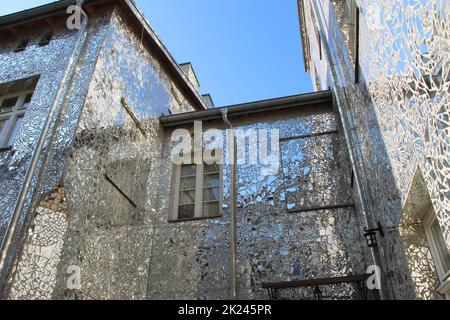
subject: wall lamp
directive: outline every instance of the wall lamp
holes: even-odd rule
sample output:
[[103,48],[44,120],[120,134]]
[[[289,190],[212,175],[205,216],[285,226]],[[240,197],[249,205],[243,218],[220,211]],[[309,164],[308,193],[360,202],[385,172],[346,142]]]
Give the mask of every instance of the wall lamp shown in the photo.
[[378,244],[376,235],[378,231],[383,238],[384,236],[384,232],[382,226],[380,222],[378,222],[378,228],[376,229],[370,229],[364,228],[365,234],[364,232],[364,237],[365,237],[369,248],[372,248],[377,246]]
[[316,286],[314,292],[314,299],[317,300],[323,300],[323,295],[322,291],[321,291],[319,286]]

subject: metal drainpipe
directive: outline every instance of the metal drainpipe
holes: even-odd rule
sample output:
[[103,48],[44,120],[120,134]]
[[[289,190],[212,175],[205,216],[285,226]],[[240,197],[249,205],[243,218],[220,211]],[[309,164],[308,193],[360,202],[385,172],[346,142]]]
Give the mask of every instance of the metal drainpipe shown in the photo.
[[[44,148],[46,139],[51,127],[52,120],[56,114],[58,120],[61,116],[61,107],[58,114],[58,104],[64,102],[63,91],[67,82],[73,74],[79,58],[76,56],[82,42],[82,38],[87,28],[89,20],[87,15],[82,8],[84,4],[85,0],[77,0],[77,4],[83,17],[82,25],[80,27],[79,34],[66,67],[64,75],[58,88],[57,93],[48,113],[45,123],[37,144],[32,155],[31,161],[26,173],[24,181],[15,205],[13,214],[7,228],[6,234],[1,246],[0,263],[0,294],[5,286],[10,265],[7,261],[15,237],[17,225],[26,202],[27,196],[30,190],[33,178]],[[38,184],[45,169],[43,164],[38,173]],[[56,131],[56,122],[51,133],[50,142]]]
[[[351,142],[351,135],[349,131],[349,126],[347,122],[346,114],[343,108],[344,105],[338,93],[339,91],[337,83],[339,79],[336,69],[337,65],[334,61],[333,56],[327,41],[323,41],[325,49],[325,53],[327,57],[327,61],[331,63],[333,67],[330,67],[332,79],[332,85],[336,102],[340,116],[345,139],[353,171],[356,184],[356,187],[361,204],[364,221],[365,225],[368,229],[372,229],[372,224],[369,217],[369,209],[368,202],[365,195],[359,170],[359,168],[356,162],[357,157]],[[373,263],[380,268],[381,286],[379,292],[381,301],[387,299],[388,297],[385,286],[382,263],[379,252],[379,247],[374,248],[370,248],[371,255]],[[323,34],[322,30],[326,30],[324,27],[324,22],[319,17],[317,20],[320,26],[321,39],[328,39]],[[316,16],[318,17],[319,10],[318,5],[314,0],[310,3],[313,5]],[[344,89],[343,93],[347,102],[350,101]],[[347,105],[351,105],[348,102]]]
[[[232,300],[238,299],[236,283],[237,277],[237,228],[236,187],[236,147],[234,134],[232,125],[228,118],[228,109],[226,108],[221,110],[223,118],[224,123],[228,125],[230,134],[229,139],[231,138],[228,151],[230,155],[229,157],[231,162],[230,165],[230,205],[231,209],[230,226],[230,249],[231,271],[231,277],[230,296]],[[233,157],[231,160],[231,156]]]
[[[349,133],[346,119],[342,109],[342,105],[338,94],[336,94],[337,105],[339,111],[344,134],[350,159],[354,173],[356,187],[361,204],[364,221],[365,225],[368,229],[372,229],[372,224],[369,218],[369,211],[366,198],[364,193],[362,189],[362,184],[360,175],[359,170],[356,163],[356,155],[352,146],[351,141],[351,137]],[[370,250],[372,259],[375,265],[379,267],[381,273],[383,273],[381,260],[378,251],[377,253],[373,247]],[[383,280],[384,276],[380,274],[382,286],[379,291],[381,300],[385,300],[386,297]]]

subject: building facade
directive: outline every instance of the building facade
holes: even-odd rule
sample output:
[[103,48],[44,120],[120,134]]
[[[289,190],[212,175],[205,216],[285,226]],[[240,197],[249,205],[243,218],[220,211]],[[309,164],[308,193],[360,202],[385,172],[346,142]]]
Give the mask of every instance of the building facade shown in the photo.
[[[439,249],[448,237],[448,173],[445,169],[445,133],[440,122],[449,120],[437,108],[448,106],[448,91],[440,81],[448,85],[448,58],[436,59],[443,69],[424,83],[437,86],[433,97],[422,92],[422,81],[412,81],[420,95],[406,94],[416,113],[424,115],[418,105],[424,102],[435,113],[428,126],[419,127],[423,118],[402,117],[404,130],[424,130],[424,140],[410,138],[410,131],[398,131],[393,118],[378,118],[382,113],[373,102],[361,66],[357,85],[333,70],[333,45],[348,63],[335,68],[351,73],[351,56],[365,62],[362,50],[344,51],[346,45],[358,37],[345,35],[345,25],[322,23],[339,19],[337,1],[319,16],[320,2],[299,1],[299,10],[307,65],[315,80],[317,92],[214,109],[210,95],[200,96],[198,79],[190,64],[177,65],[132,1],[84,1],[79,28],[69,29],[67,8],[76,2],[66,0],[0,18],[0,144],[0,233],[2,240],[1,272],[2,298],[13,299],[260,299],[274,298],[309,299],[319,296],[330,299],[368,299],[442,298],[445,287],[445,257]],[[369,248],[365,234],[380,222],[385,236],[377,235],[378,246]],[[382,267],[380,286],[368,288],[366,281],[375,267]],[[436,10],[436,21],[449,12],[445,6]],[[401,107],[384,97],[382,108]],[[448,36],[439,48],[447,52]],[[391,78],[377,75],[380,82],[389,82]],[[181,150],[186,162],[177,162]],[[419,169],[404,159],[413,158]],[[347,97],[359,98],[354,106]],[[389,129],[380,130],[379,120]],[[419,147],[427,151],[423,159]],[[323,25],[333,26],[327,32]]]
[[325,1],[299,0],[299,11],[306,69],[310,71],[316,90],[333,89],[346,130],[351,152],[354,156],[354,168],[361,181],[361,189],[364,195],[363,200],[373,224],[378,221],[389,230],[379,245],[388,297],[392,299],[415,298],[427,299],[438,298],[449,292],[450,244],[449,130],[450,77],[449,38],[450,9],[448,1],[371,1],[359,0]]

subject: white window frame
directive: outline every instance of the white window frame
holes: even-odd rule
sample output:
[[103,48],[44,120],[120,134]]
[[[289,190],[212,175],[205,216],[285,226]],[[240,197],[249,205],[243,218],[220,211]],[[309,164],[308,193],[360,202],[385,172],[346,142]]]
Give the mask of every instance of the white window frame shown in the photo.
[[5,95],[0,97],[0,106],[2,105],[3,101],[11,98],[18,97],[16,104],[12,109],[8,111],[0,112],[0,121],[7,120],[0,134],[0,149],[10,148],[13,147],[14,141],[10,144],[8,143],[15,127],[16,122],[18,118],[24,117],[28,107],[24,107],[24,103],[26,98],[29,94],[33,94],[34,90],[28,90],[24,91],[18,92],[11,94]]
[[212,216],[204,215],[203,210],[203,196],[205,187],[204,186],[204,163],[195,165],[196,170],[195,179],[195,201],[194,218],[187,218],[183,219],[178,217],[179,201],[181,177],[181,171],[182,165],[174,165],[174,179],[172,191],[172,197],[170,212],[169,222],[176,222],[203,219],[216,219],[222,217],[223,197],[223,179],[222,164],[216,164],[219,169],[219,211],[217,216]]
[[450,270],[445,270],[444,265],[441,259],[439,252],[438,246],[432,232],[431,227],[433,223],[437,220],[437,217],[432,206],[428,212],[423,221],[423,225],[425,233],[430,249],[439,280],[441,284],[436,290],[443,295],[448,299],[450,299]]

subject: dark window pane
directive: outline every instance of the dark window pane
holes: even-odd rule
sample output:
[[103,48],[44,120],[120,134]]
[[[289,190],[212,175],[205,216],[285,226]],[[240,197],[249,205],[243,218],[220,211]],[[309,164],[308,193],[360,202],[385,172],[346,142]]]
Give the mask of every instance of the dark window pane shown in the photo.
[[180,205],[178,208],[178,219],[187,219],[194,218],[195,214],[195,205]]
[[49,44],[51,40],[53,34],[50,32],[46,34],[41,38],[41,39],[38,44],[40,45],[38,46],[45,46]]
[[220,175],[218,174],[207,174],[205,175],[204,176],[204,187],[216,187],[220,185]]
[[206,217],[214,217],[219,216],[220,212],[219,207],[219,202],[215,202],[211,203],[204,203],[203,206],[203,216]]
[[220,168],[218,164],[214,164],[210,165],[205,164],[204,167],[204,173],[215,173],[220,171]]
[[194,165],[183,165],[181,168],[181,175],[182,177],[187,176],[192,176],[196,174],[196,166]]
[[22,39],[14,51],[16,52],[20,52],[25,50],[28,45],[29,40],[28,39],[24,39],[23,41]]
[[3,100],[3,101],[0,108],[0,112],[6,112],[11,110],[16,105],[18,98],[19,97],[14,97],[12,98],[11,98]]
[[181,191],[186,190],[194,190],[195,188],[195,177],[187,177],[185,178],[181,178],[180,185],[180,189]]
[[12,131],[8,141],[8,146],[12,146],[13,145],[16,138],[22,125],[23,120],[23,116],[17,118],[14,126],[13,131]]
[[27,95],[21,108],[28,108],[29,103],[30,104],[33,94],[31,93]]
[[179,204],[182,205],[195,204],[195,191],[182,191],[184,192],[180,192]]
[[204,189],[203,200],[204,201],[218,201],[220,197],[220,190],[217,186],[217,188],[210,188]]

